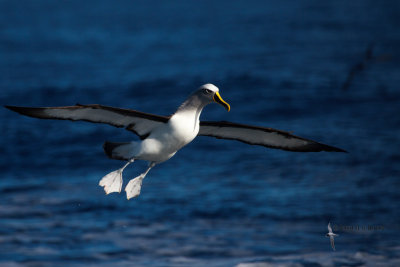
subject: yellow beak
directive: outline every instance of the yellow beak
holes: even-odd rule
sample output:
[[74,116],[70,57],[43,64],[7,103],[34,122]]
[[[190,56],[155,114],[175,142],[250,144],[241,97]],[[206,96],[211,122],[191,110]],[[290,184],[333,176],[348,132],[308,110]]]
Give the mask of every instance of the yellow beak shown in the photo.
[[230,110],[230,105],[222,99],[222,98],[219,93],[220,92],[216,92],[213,97],[213,99],[215,102],[220,104],[227,109],[228,113]]

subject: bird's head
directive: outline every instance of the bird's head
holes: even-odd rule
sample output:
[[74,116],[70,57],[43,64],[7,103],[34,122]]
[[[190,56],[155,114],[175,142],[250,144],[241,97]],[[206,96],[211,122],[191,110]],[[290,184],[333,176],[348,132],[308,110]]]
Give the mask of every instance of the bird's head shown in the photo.
[[196,93],[204,100],[202,101],[208,102],[210,103],[215,102],[221,105],[229,111],[230,111],[230,105],[221,98],[223,97],[220,96],[218,87],[212,84],[204,84],[198,89]]

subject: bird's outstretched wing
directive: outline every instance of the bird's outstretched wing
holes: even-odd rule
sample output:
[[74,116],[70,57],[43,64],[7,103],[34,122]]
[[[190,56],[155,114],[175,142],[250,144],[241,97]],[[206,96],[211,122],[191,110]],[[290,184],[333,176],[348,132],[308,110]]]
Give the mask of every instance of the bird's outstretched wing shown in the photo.
[[198,135],[203,136],[211,136],[220,139],[227,139],[236,140],[253,145],[259,145],[271,148],[279,149],[298,152],[316,152],[323,151],[342,152],[346,152],[345,150],[335,147],[327,145],[311,140],[296,136],[290,133],[270,128],[254,126],[223,121],[219,122],[203,121],[205,122],[200,122],[200,129]]
[[329,232],[329,233],[333,233],[332,230],[330,223],[331,222],[329,222],[327,227]]
[[100,105],[97,104],[83,105],[78,104],[74,106],[52,107],[28,107],[6,106],[5,107],[20,114],[32,117],[44,119],[53,119],[79,121],[86,121],[96,123],[102,123],[109,124],[116,127],[123,127],[130,131],[131,131],[138,135],[141,139],[145,139],[149,134],[151,130],[163,123],[168,122],[169,117],[150,114],[133,110]]

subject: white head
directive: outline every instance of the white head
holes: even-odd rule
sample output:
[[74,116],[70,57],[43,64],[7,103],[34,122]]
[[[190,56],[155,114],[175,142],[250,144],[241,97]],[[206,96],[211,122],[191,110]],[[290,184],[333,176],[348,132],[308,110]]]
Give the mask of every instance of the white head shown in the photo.
[[214,85],[209,83],[201,86],[199,88],[194,94],[195,94],[201,99],[203,103],[207,103],[208,104],[214,102],[221,104],[224,107],[229,111],[230,111],[230,105],[222,99],[222,98],[219,93],[219,88]]

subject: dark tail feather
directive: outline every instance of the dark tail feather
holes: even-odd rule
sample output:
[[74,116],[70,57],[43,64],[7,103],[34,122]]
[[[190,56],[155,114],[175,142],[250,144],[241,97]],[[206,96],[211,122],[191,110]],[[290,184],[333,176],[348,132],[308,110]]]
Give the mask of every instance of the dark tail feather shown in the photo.
[[131,143],[127,142],[110,142],[106,141],[103,145],[103,148],[107,156],[112,159],[123,160],[129,160],[129,158],[126,158],[120,155],[117,155],[113,154],[113,150],[117,148],[118,147],[125,145],[129,145]]

